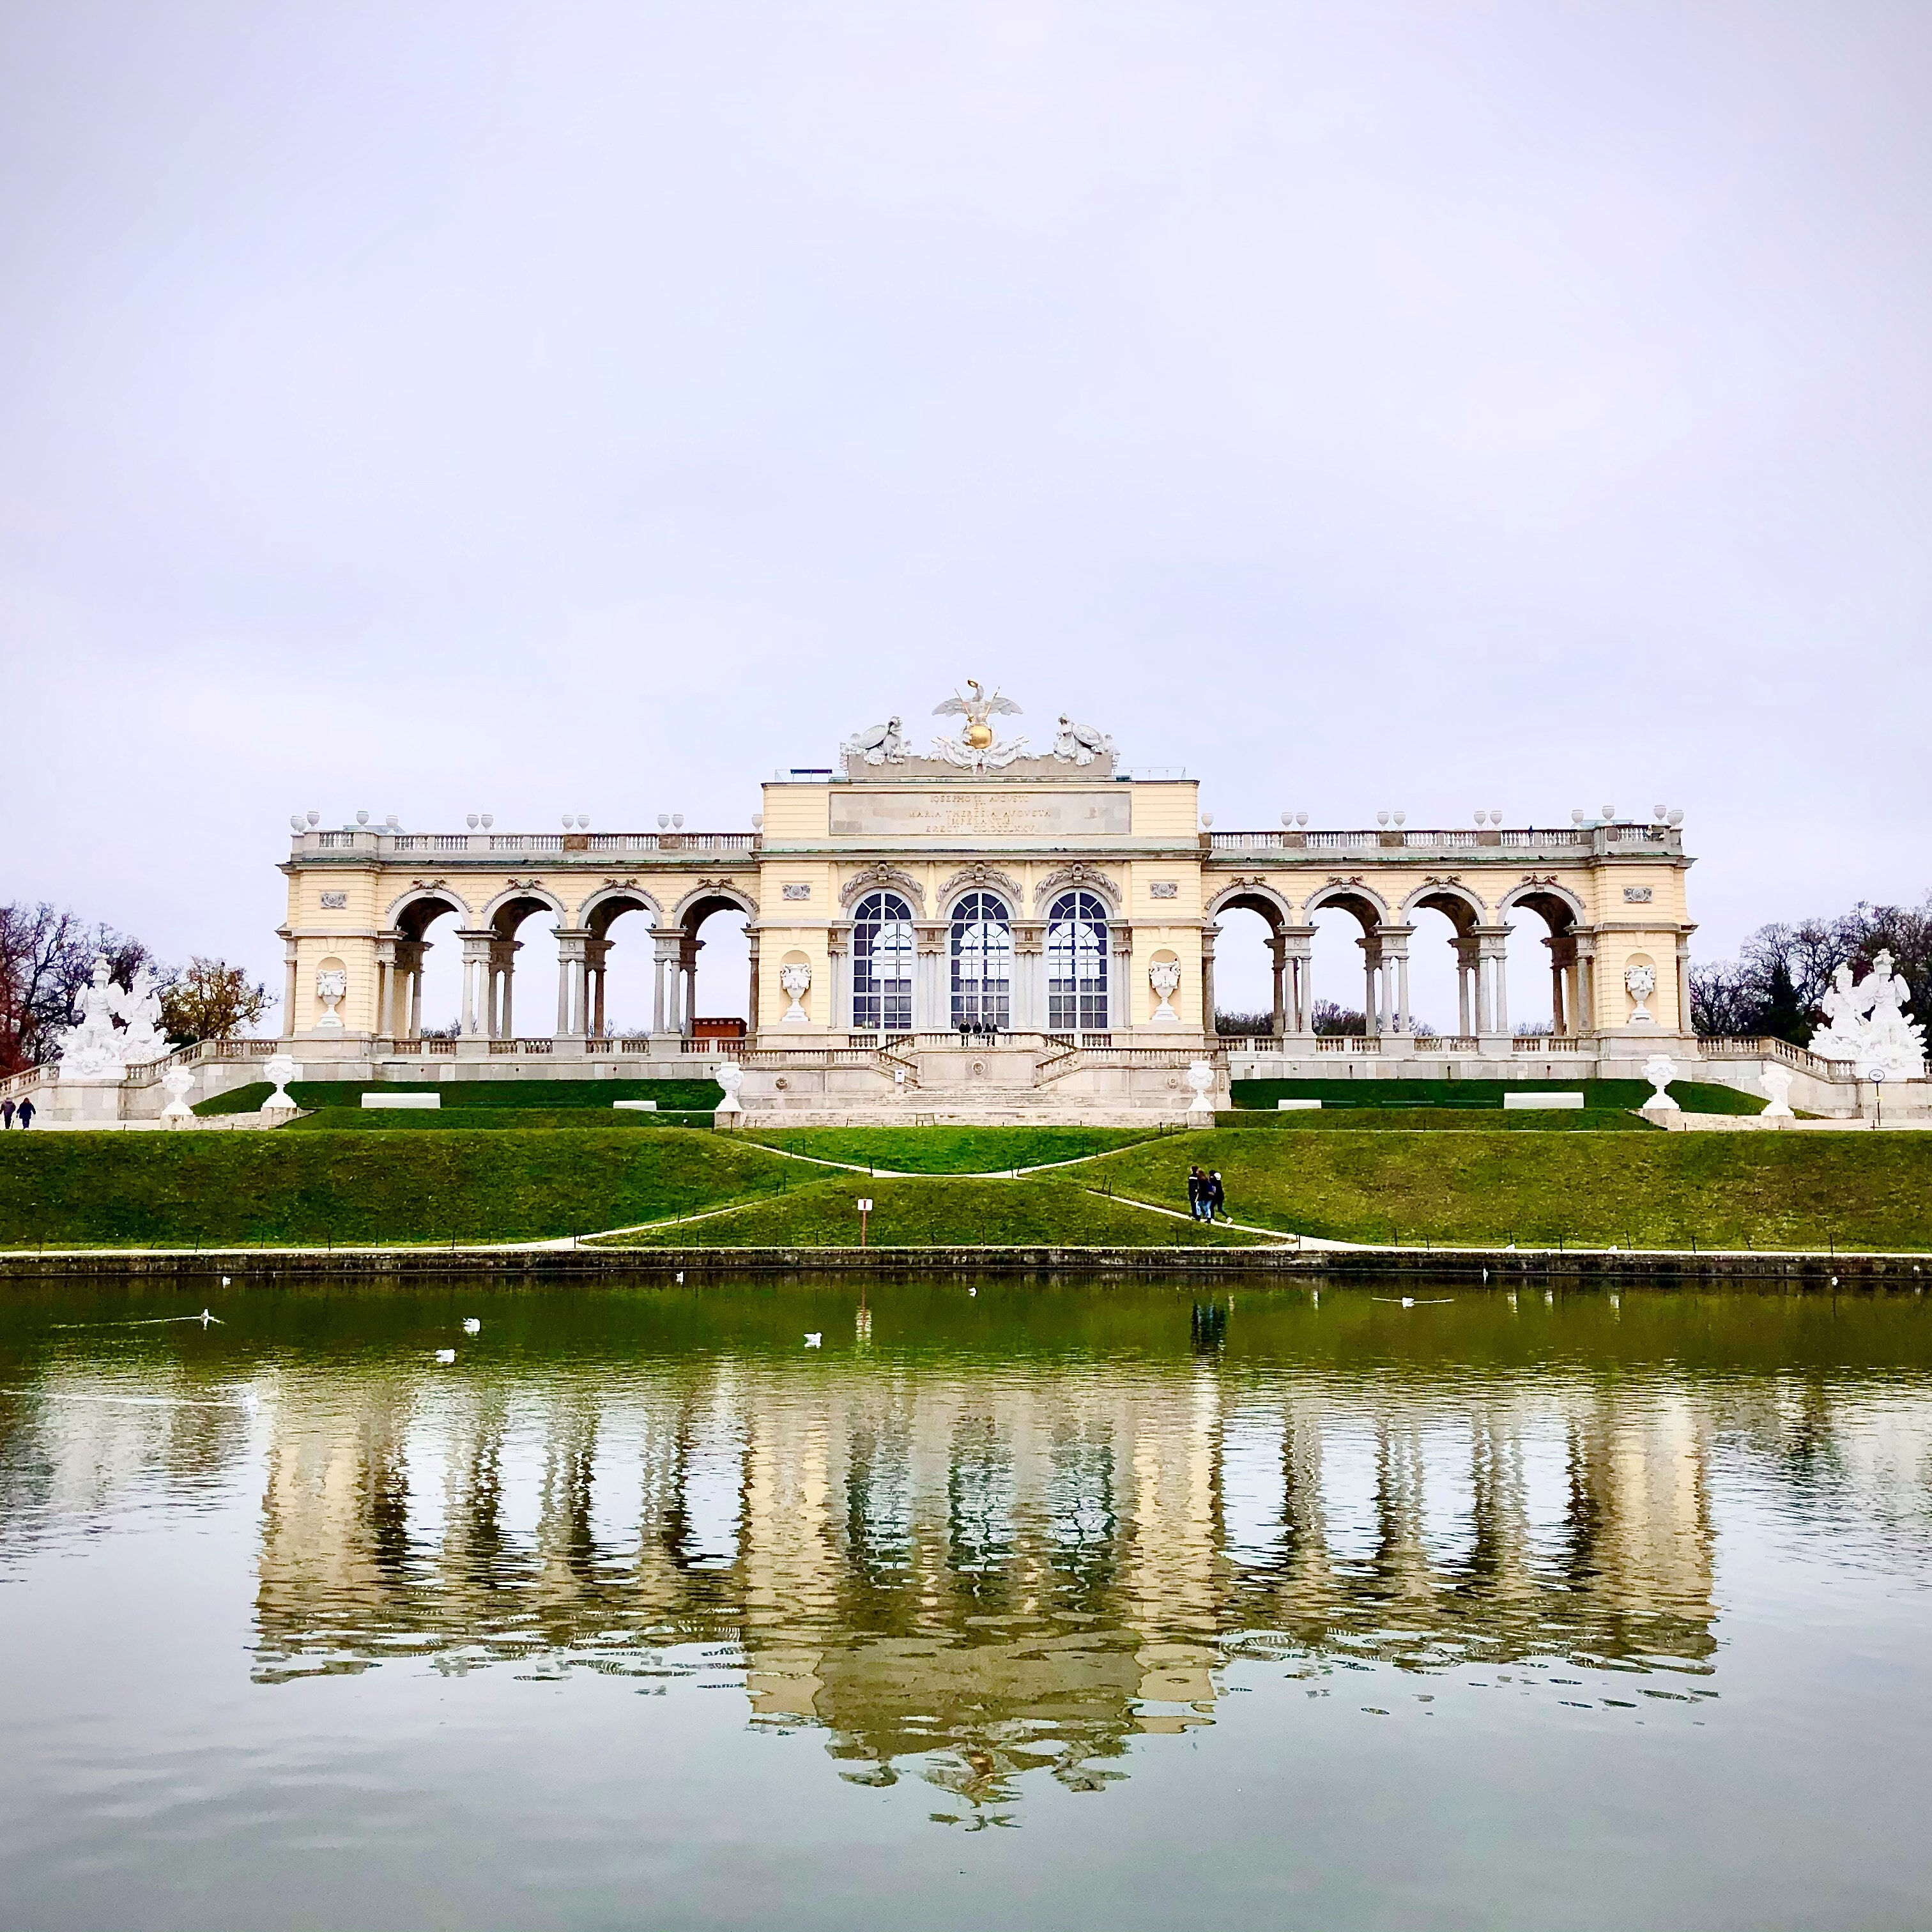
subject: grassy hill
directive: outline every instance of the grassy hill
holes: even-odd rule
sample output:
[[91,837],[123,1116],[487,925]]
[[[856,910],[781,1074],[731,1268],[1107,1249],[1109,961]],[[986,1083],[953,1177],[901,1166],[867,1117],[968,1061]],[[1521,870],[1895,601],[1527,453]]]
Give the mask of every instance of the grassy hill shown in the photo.
[[[1687,1246],[1932,1247],[1932,1135],[1531,1132],[1461,1127],[1436,1132],[1334,1125],[1318,1131],[1258,1132],[1246,1127],[1138,1137],[1100,1130],[905,1129],[856,1136],[833,1130],[776,1131],[770,1138],[823,1158],[865,1157],[922,1178],[892,1180],[809,1166],[743,1136],[688,1131],[608,1115],[595,1126],[384,1134],[321,1131],[200,1135],[16,1134],[0,1137],[0,1246],[508,1241],[586,1234],[724,1208],[734,1211],[634,1239],[780,1246],[855,1241],[860,1194],[878,1203],[871,1238],[880,1244],[1166,1245],[1228,1237],[1128,1204],[1130,1198],[1182,1208],[1190,1162],[1222,1172],[1234,1216],[1259,1227],[1366,1243]],[[1077,1158],[1082,1164],[1020,1180],[974,1180],[971,1172]]]

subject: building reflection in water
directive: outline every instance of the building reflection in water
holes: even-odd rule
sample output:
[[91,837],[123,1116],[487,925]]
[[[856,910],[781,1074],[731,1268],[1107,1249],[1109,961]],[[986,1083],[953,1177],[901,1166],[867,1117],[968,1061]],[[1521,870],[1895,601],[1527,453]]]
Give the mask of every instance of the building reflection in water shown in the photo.
[[742,1673],[759,1724],[824,1726],[848,1777],[887,1783],[910,1767],[978,1804],[1009,1796],[1019,1774],[1042,1767],[1078,1789],[1114,1776],[1130,1738],[1210,1722],[1229,1654],[1276,1655],[1316,1674],[1366,1658],[1413,1666],[1550,1658],[1702,1669],[1714,1646],[1706,1420],[1678,1384],[1612,1385],[1587,1378],[1370,1378],[1225,1361],[1211,1345],[1178,1360],[905,1364],[860,1354],[797,1365],[753,1354],[531,1379],[307,1370],[272,1394],[257,1605],[258,1675],[269,1680],[424,1653],[449,1671],[512,1657],[539,1671],[589,1667],[653,1681],[703,1668]]

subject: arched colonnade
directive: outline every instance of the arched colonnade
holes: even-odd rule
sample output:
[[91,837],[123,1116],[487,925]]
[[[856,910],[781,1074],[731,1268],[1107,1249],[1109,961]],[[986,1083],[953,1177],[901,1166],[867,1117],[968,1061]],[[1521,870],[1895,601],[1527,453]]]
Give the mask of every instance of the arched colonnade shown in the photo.
[[[615,922],[631,913],[644,914],[652,949],[652,1034],[688,1034],[693,1028],[700,928],[716,914],[735,911],[754,921],[757,908],[750,898],[728,882],[701,882],[666,916],[653,896],[628,884],[607,885],[572,913],[554,894],[533,883],[512,886],[475,913],[445,885],[415,888],[389,910],[389,931],[376,943],[378,1031],[397,1039],[419,1037],[422,1030],[422,988],[427,928],[447,915],[455,914],[462,950],[460,1030],[464,1036],[510,1040],[518,1037],[517,956],[524,946],[518,932],[532,916],[552,919],[559,952],[554,1033],[526,1024],[533,1036],[596,1039],[607,1036],[607,976]],[[757,993],[758,941],[754,927],[750,932],[752,998]]]
[[1273,1034],[1277,1038],[1312,1036],[1316,996],[1312,968],[1316,914],[1329,909],[1346,913],[1358,923],[1362,960],[1361,1007],[1370,1036],[1405,1036],[1413,1031],[1409,992],[1410,944],[1421,929],[1420,915],[1433,912],[1448,921],[1456,965],[1458,1035],[1467,1040],[1504,1039],[1511,1034],[1508,968],[1512,914],[1540,919],[1550,962],[1552,1032],[1560,1036],[1588,1030],[1594,1004],[1593,934],[1583,926],[1585,908],[1573,893],[1552,880],[1522,883],[1490,907],[1460,881],[1430,879],[1397,904],[1357,879],[1332,880],[1298,906],[1259,878],[1234,881],[1208,898],[1203,938],[1204,1013],[1216,1012],[1214,976],[1217,917],[1236,909],[1257,914],[1268,926],[1273,986]]

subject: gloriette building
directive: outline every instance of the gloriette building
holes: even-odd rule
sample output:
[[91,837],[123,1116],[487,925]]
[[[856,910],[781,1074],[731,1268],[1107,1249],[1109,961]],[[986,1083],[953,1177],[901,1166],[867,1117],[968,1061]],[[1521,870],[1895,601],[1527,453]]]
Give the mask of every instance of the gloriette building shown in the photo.
[[[1178,1076],[1206,1055],[1221,1086],[1230,1075],[1585,1074],[1665,1050],[1688,1056],[1688,911],[1681,818],[1421,830],[1396,820],[1364,830],[1210,830],[1199,815],[1197,782],[1178,770],[1124,768],[1106,735],[1061,717],[1047,743],[1002,735],[1018,707],[972,683],[938,709],[958,727],[920,746],[895,717],[845,741],[836,766],[775,776],[748,830],[513,832],[478,820],[455,832],[416,832],[362,822],[332,830],[298,818],[286,861],[285,1034],[298,1058],[358,1077],[423,1076],[435,1058],[523,1077],[682,1070],[728,1056],[744,1068],[746,1106],[789,1111],[1172,1106],[1189,1098]],[[1273,965],[1272,1029],[1238,1041],[1215,1037],[1215,944],[1222,914],[1240,907],[1266,921]],[[722,908],[743,914],[751,944],[750,1022],[739,1040],[699,1025],[692,1002],[700,925]],[[1408,962],[1420,928],[1443,934],[1445,920],[1460,988],[1455,1034],[1419,1038],[1409,1019]],[[421,1036],[425,929],[453,912],[463,955],[461,1034],[452,1041]],[[650,1036],[614,1040],[605,1024],[604,975],[615,946],[649,946],[655,974]],[[1360,963],[1346,980],[1317,988],[1310,974],[1315,915],[1334,908],[1359,926]],[[1510,970],[1546,974],[1554,1032],[1520,1034],[1512,1024]],[[554,929],[560,960],[556,984],[531,985],[518,968],[520,934],[533,919]],[[1316,992],[1368,1016],[1364,1035],[1317,1036]]]

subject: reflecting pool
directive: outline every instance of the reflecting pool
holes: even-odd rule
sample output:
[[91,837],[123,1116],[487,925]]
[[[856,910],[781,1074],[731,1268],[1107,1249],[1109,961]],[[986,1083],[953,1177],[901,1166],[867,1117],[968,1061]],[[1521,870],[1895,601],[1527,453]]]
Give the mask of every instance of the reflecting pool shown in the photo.
[[1418,1287],[907,1282],[520,1288],[278,1288],[213,1277],[186,1288],[16,1285],[0,1314],[0,1893],[8,1927],[1171,1926],[1912,1927],[1932,1913],[1925,1775],[1932,1710],[1932,1324],[1922,1296],[1501,1292]]

